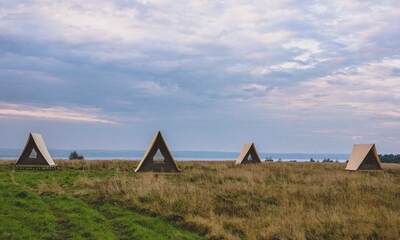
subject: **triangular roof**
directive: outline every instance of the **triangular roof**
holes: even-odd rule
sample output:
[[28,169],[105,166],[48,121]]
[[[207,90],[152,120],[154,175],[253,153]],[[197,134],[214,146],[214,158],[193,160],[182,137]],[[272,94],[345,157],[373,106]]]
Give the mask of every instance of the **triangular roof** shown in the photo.
[[[261,160],[258,153],[254,143],[250,143],[252,144],[244,144],[244,145],[241,152],[239,156],[236,160],[235,164],[237,165],[241,164],[254,163],[261,163]],[[250,155],[252,160],[248,160],[248,158]]]
[[346,169],[347,170],[381,170],[382,168],[380,161],[379,155],[378,155],[375,144],[354,144],[353,147],[352,152],[347,164]]
[[[56,165],[50,154],[44,141],[42,136],[40,134],[36,133],[30,133],[26,144],[24,149],[21,154],[16,164],[19,165],[41,165],[56,166]],[[36,158],[31,158],[30,156],[33,150],[34,151],[36,152]]]
[[[180,172],[169,149],[160,131],[159,130],[153,138],[149,147],[145,153],[143,158],[135,170],[135,172],[149,171],[168,172]],[[160,162],[158,161],[154,161],[154,157],[159,149],[165,160]]]

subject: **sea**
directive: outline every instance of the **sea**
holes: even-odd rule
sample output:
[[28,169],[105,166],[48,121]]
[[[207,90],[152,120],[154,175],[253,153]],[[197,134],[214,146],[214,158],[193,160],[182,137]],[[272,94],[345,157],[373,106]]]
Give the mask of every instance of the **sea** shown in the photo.
[[[335,161],[346,161],[349,155],[350,154],[334,153],[265,153],[261,152],[259,156],[263,159],[271,159],[275,161],[310,161],[310,159],[314,159],[316,161],[321,161],[325,159],[329,159]],[[100,160],[113,159],[134,160],[141,159],[144,154],[144,151],[127,150],[76,150],[79,154],[84,156],[86,160]],[[178,160],[232,160],[236,159],[240,152],[207,151],[173,151],[172,154]],[[0,160],[13,160],[17,159],[22,150],[18,149],[0,149]],[[69,154],[74,150],[49,149],[51,156],[55,159],[68,159]]]

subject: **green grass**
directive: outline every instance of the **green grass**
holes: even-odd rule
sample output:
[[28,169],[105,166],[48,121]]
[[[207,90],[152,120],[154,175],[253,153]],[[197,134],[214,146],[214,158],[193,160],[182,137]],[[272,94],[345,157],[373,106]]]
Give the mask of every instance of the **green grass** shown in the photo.
[[199,235],[180,228],[159,217],[140,214],[120,204],[99,201],[93,202],[89,196],[76,197],[72,193],[79,190],[78,179],[84,177],[92,179],[109,177],[116,174],[116,171],[104,170],[89,171],[78,169],[71,169],[55,171],[15,171],[11,166],[0,165],[0,239],[105,239],[176,239],[189,240],[202,239]]
[[3,178],[0,184],[0,239],[53,239],[56,232],[56,219],[51,210],[46,204],[38,195],[25,190],[24,188],[7,183]]
[[188,232],[184,232],[174,227],[170,224],[158,218],[142,215],[138,214],[133,211],[128,211],[115,204],[106,203],[96,207],[97,209],[110,219],[112,219],[111,222],[112,227],[117,234],[119,239],[166,239],[199,239],[195,234],[191,234]]
[[56,225],[57,239],[105,239],[103,240],[112,239],[116,239],[116,235],[114,234],[106,217],[96,210],[92,208],[87,204],[81,200],[69,196],[50,193],[44,193],[41,197],[44,203],[48,205],[56,219]]

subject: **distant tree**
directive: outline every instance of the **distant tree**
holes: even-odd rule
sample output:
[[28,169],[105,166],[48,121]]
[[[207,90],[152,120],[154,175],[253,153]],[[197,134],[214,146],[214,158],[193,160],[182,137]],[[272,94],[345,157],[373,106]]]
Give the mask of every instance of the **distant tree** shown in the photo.
[[314,162],[316,161],[312,158],[310,158],[310,162]]
[[272,158],[267,156],[265,160],[267,162],[273,162],[273,159]]
[[69,156],[69,160],[83,160],[84,158],[84,156],[82,155],[80,155],[76,152],[78,151],[74,151],[72,152],[71,152]]
[[321,162],[326,163],[330,163],[335,162],[329,158],[326,158]]
[[386,154],[384,155],[380,155],[380,158],[382,162],[389,163],[400,163],[400,154],[394,155],[396,154]]

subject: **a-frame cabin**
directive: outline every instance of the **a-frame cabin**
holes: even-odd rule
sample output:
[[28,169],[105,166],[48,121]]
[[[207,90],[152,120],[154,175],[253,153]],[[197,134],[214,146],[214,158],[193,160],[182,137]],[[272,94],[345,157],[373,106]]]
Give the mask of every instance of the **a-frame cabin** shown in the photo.
[[41,135],[37,133],[30,133],[26,144],[16,164],[17,167],[33,167],[31,168],[40,167],[48,167],[52,168],[57,166],[56,165],[50,154],[44,141]]
[[244,145],[240,154],[235,163],[236,165],[256,163],[261,163],[261,160],[258,153],[254,143],[250,143],[252,144],[246,144]]
[[383,170],[380,160],[379,156],[377,152],[375,144],[356,144],[354,145],[353,146],[352,153],[347,164],[346,169],[347,170],[355,171],[360,170]]
[[152,141],[143,158],[137,167],[135,172],[147,172],[151,171],[156,172],[180,172],[169,149],[160,131],[159,130],[154,137]]

